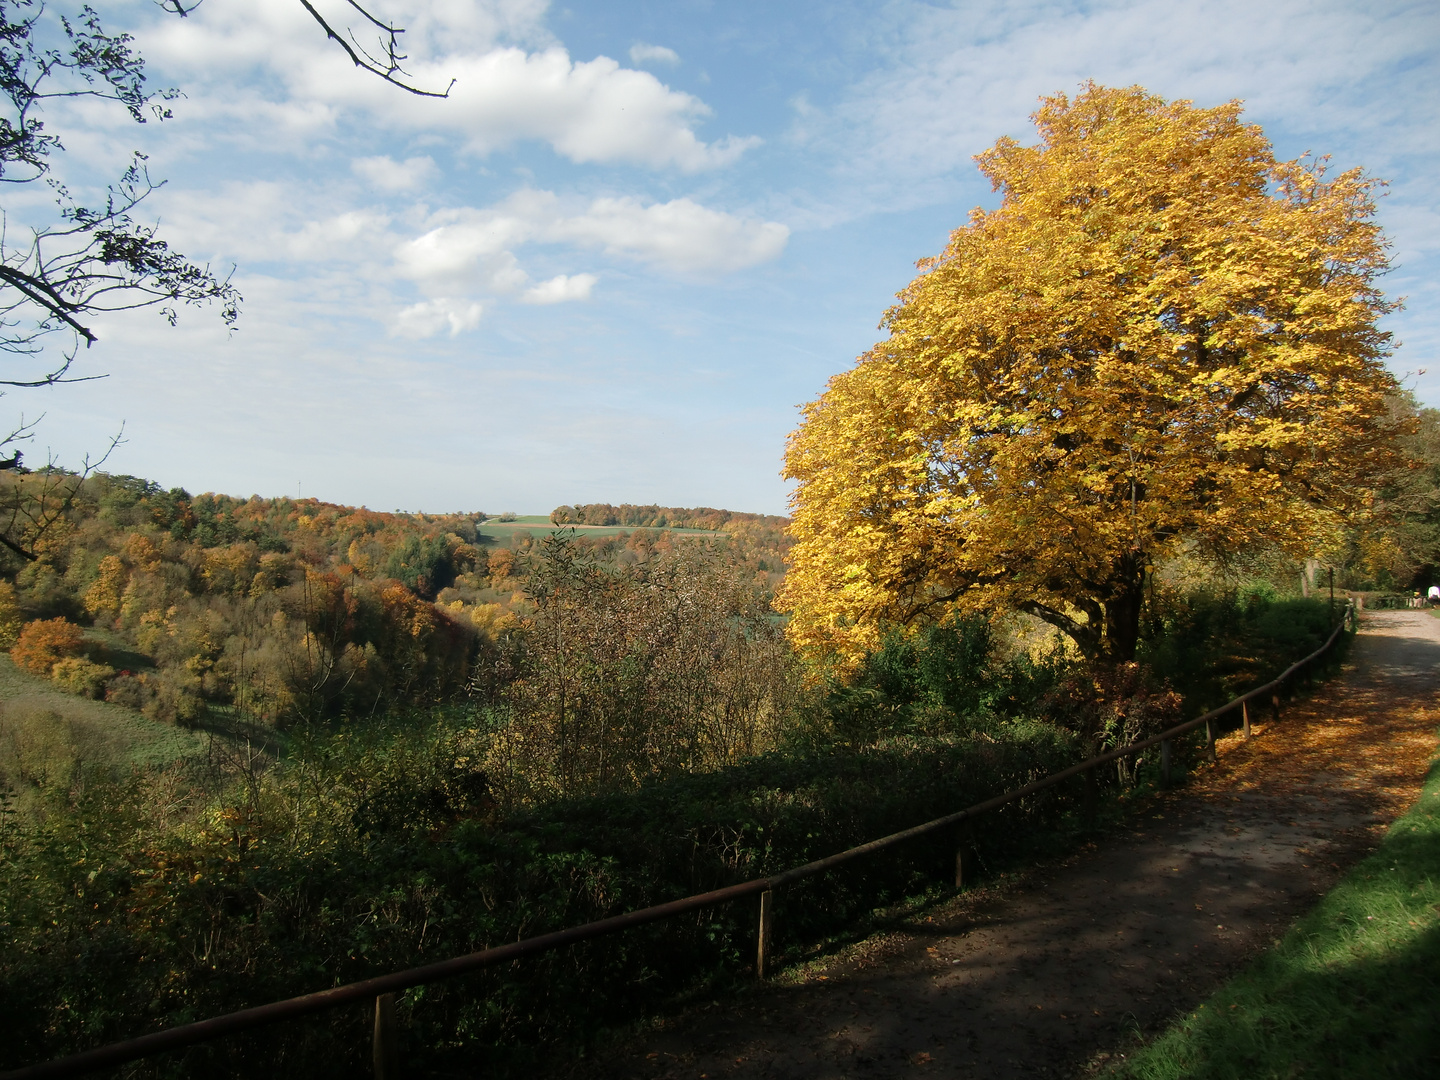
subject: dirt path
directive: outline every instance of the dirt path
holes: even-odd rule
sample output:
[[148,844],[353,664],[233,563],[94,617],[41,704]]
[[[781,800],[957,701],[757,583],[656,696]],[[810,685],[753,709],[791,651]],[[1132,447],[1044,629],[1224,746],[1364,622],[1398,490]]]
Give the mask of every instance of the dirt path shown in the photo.
[[1074,1076],[1194,1006],[1274,939],[1358,858],[1374,847],[1387,824],[1418,794],[1440,722],[1440,622],[1425,612],[1367,613],[1346,674],[1245,743],[1238,734],[1221,741],[1219,762],[1178,792],[1158,798],[1118,830],[1066,862],[1038,869],[1017,885],[969,892],[901,931],[869,942],[823,969],[758,989],[741,1001],[692,1010],[640,1042],[567,1074],[578,1076],[671,1077],[891,1077],[921,1074],[982,1078]]

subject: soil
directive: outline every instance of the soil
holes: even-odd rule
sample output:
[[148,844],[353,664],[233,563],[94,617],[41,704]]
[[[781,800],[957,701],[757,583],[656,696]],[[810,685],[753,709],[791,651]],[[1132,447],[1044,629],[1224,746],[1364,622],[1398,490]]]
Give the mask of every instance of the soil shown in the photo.
[[557,1074],[572,1077],[702,1078],[961,1077],[1071,1077],[1093,1071],[1197,1005],[1280,935],[1376,843],[1419,793],[1440,725],[1440,622],[1424,611],[1367,612],[1345,672],[1310,698],[1289,704],[1277,723],[1255,721],[1250,741],[1238,733],[1220,740],[1217,765],[1204,767],[1182,788],[1156,796],[1110,833],[1069,859],[963,893],[903,925],[825,962],[780,977],[737,1000],[694,1008],[583,1063],[558,1063]]

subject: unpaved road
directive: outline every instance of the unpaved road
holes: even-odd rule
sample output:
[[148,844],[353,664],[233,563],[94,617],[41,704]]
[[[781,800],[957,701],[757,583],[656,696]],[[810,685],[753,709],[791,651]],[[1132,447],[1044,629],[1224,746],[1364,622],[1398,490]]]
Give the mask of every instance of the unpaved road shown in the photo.
[[582,1066],[560,1066],[566,1076],[793,1078],[936,1076],[985,1078],[1075,1076],[1192,1008],[1280,934],[1357,859],[1374,848],[1385,826],[1418,795],[1440,722],[1440,621],[1423,612],[1367,613],[1346,674],[1309,701],[1292,704],[1277,725],[1258,724],[1249,743],[1236,734],[1221,741],[1219,765],[1203,770],[1183,790],[1156,798],[1117,830],[1065,862],[1041,867],[1016,883],[966,893],[898,932],[870,941],[828,965],[756,990],[742,1000],[698,1008]]

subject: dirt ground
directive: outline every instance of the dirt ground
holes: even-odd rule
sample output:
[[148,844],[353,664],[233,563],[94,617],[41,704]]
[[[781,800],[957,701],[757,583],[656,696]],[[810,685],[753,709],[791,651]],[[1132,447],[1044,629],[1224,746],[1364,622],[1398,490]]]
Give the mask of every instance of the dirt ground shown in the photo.
[[898,931],[868,941],[827,965],[778,979],[738,1000],[697,1008],[581,1067],[556,1063],[566,1077],[797,1078],[935,1076],[984,1078],[1073,1076],[1087,1072],[1196,1005],[1278,936],[1359,858],[1374,848],[1388,823],[1406,809],[1420,790],[1440,722],[1440,621],[1421,611],[1367,613],[1343,678],[1287,709],[1278,724],[1256,723],[1248,743],[1238,733],[1221,740],[1218,765],[1202,769],[1184,788],[1158,797],[1120,827],[1065,862],[1039,867],[1018,879],[965,893]]

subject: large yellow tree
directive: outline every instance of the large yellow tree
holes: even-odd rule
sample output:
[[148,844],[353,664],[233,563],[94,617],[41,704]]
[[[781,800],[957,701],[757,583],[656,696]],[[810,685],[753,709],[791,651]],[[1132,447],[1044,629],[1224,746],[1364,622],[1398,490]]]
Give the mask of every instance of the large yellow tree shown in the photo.
[[884,316],[890,336],[833,379],[790,438],[784,475],[798,482],[792,499],[795,548],[778,604],[792,614],[788,632],[802,651],[852,664],[878,643],[886,625],[916,625],[963,611],[1023,610],[1054,624],[1097,661],[1122,662],[1134,656],[1148,568],[1183,544],[1217,557],[1265,542],[1310,555],[1366,503],[1368,483],[1387,458],[1388,337],[1376,323],[1391,308],[1375,284],[1386,268],[1386,242],[1374,219],[1375,182],[1355,170],[1327,176],[1322,160],[1277,161],[1260,128],[1241,122],[1238,101],[1205,110],[1144,91],[1090,86],[1075,98],[1047,97],[1033,117],[1041,139],[1032,147],[1005,138],[976,159],[1003,199],[995,211],[976,210]]

